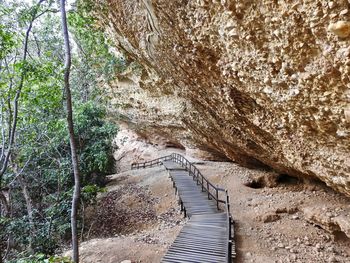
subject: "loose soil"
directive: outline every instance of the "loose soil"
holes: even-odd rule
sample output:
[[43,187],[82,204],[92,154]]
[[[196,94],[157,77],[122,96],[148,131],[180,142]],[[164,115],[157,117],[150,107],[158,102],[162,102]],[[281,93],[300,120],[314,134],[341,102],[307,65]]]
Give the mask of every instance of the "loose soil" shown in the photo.
[[[341,231],[333,231],[327,228],[327,224],[340,214],[346,222],[350,223],[350,200],[319,182],[304,182],[286,175],[278,175],[272,171],[248,169],[231,162],[210,162],[186,157],[196,162],[200,171],[213,182],[228,189],[231,202],[231,210],[235,223],[235,237],[238,257],[235,262],[277,263],[294,262],[298,263],[317,262],[350,262],[350,239]],[[150,168],[133,171],[127,170],[132,161],[148,160],[166,155],[174,151],[186,154],[181,150],[145,144],[138,140],[133,146],[134,150],[129,150],[119,160],[123,172],[112,176],[107,193],[100,196],[98,204],[87,212],[89,218],[87,223],[90,227],[89,241],[82,243],[81,247],[82,263],[109,262],[118,263],[124,261],[154,263],[159,262],[186,221],[180,213],[170,179],[162,167]],[[309,213],[310,209],[314,214],[310,217]]]

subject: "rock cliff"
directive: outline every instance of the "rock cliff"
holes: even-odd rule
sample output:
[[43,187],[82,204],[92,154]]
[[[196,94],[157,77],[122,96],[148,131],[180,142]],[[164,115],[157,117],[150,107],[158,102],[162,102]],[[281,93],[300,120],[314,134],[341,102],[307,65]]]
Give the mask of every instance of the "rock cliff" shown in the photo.
[[267,165],[280,172],[302,177],[316,177],[337,190],[350,196],[350,28],[350,3],[346,0],[333,1],[315,0],[309,1],[245,0],[106,0],[105,5],[97,16],[119,47],[133,61],[131,69],[118,76],[111,90],[113,104],[133,127],[143,133],[160,135],[191,150],[197,150],[214,158],[227,158],[245,165]]

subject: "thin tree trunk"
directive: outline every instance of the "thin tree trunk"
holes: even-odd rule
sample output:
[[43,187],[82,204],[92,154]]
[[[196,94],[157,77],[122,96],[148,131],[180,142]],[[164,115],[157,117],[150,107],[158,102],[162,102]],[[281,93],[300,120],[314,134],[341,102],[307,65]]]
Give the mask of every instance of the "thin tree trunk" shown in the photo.
[[21,186],[23,195],[25,199],[28,216],[29,221],[31,229],[33,227],[34,227],[33,207],[32,199],[31,198],[26,184],[23,177],[21,176],[18,177],[18,178],[20,185]]
[[[6,250],[4,252],[0,251],[0,263],[3,263],[6,259],[9,252],[11,248],[11,244],[13,240],[12,239],[11,233],[10,232],[7,236],[6,246]],[[4,195],[5,200],[7,203],[7,210],[8,208],[7,214],[6,216],[11,219],[13,214],[12,215],[13,208],[12,210],[11,193],[11,185],[8,190],[8,201]]]
[[62,27],[65,45],[65,63],[64,82],[64,86],[66,94],[66,100],[67,120],[70,143],[72,163],[74,175],[74,189],[72,201],[71,218],[72,241],[73,253],[73,262],[78,263],[79,261],[78,233],[77,228],[77,215],[80,196],[80,180],[78,159],[75,139],[74,130],[73,114],[72,105],[72,100],[69,80],[71,64],[71,51],[70,47],[68,30],[66,14],[65,5],[65,0],[60,0],[61,18]]
[[[0,190],[0,217],[7,217],[9,213],[9,206],[5,196],[1,189]],[[9,251],[10,237],[8,234],[7,237],[6,248],[4,252],[0,251],[0,263],[3,263],[3,258],[6,259],[8,251]],[[0,239],[0,247],[2,244],[3,240]]]
[[7,200],[4,194],[2,189],[0,189],[0,216],[6,217],[7,216],[9,212],[9,208]]
[[33,252],[33,241],[36,231],[34,221],[34,215],[33,211],[34,209],[33,203],[28,190],[27,185],[22,175],[18,175],[18,180],[20,184],[25,201],[26,205],[29,223],[30,235],[29,242],[29,246],[30,252]]
[[[7,169],[10,157],[14,142],[17,125],[17,121],[19,105],[19,101],[24,84],[25,78],[26,78],[27,70],[26,65],[22,70],[20,75],[19,84],[17,88],[13,103],[13,116],[9,120],[8,144],[5,151],[5,144],[1,147],[3,147],[1,155],[0,164],[0,190],[2,187],[2,178],[5,173]],[[24,66],[27,59],[29,39],[29,35],[32,29],[34,21],[37,17],[37,13],[41,4],[46,0],[39,0],[35,8],[33,13],[28,27],[25,34],[23,54],[22,62]],[[1,249],[0,252],[0,263],[6,258],[7,254],[5,252],[4,258]],[[11,106],[8,106],[9,110],[10,116],[12,115],[11,110]]]
[[[21,73],[18,87],[14,99],[12,125],[9,122],[9,140],[7,150],[7,152],[4,157],[4,160],[2,160],[0,171],[0,182],[1,184],[1,179],[7,168],[12,148],[14,142],[16,129],[17,125],[18,109],[18,105],[27,71],[27,67],[24,67]],[[45,0],[40,0],[37,4],[28,27],[26,31],[24,43],[24,46],[22,62],[24,65],[27,59],[29,39],[29,35],[31,31],[34,22],[37,17],[36,16],[40,6]]]

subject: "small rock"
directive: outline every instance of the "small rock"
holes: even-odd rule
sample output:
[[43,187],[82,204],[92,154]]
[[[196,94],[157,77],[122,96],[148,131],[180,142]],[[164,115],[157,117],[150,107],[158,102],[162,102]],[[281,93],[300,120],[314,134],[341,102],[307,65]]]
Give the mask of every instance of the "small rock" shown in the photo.
[[334,217],[334,216],[331,212],[327,212],[326,215],[328,217]]
[[316,250],[321,250],[322,248],[321,244],[317,243],[315,246]]
[[338,262],[335,256],[330,256],[330,259],[329,257],[328,262],[333,263],[334,262]]
[[328,3],[328,7],[331,9],[333,9],[335,7],[335,3],[332,1]]
[[346,21],[339,21],[335,23],[331,23],[328,27],[328,30],[332,32],[336,35],[342,38],[348,37],[350,34],[350,22]]
[[130,260],[124,260],[119,263],[132,263],[132,261]]
[[348,14],[348,9],[345,9],[341,11],[340,14],[340,15],[344,15]]
[[289,250],[291,254],[292,252],[293,254],[298,252],[296,251],[298,250],[296,250],[292,248],[292,249]]
[[350,123],[350,106],[348,106],[348,107],[344,109],[344,113],[346,122]]
[[331,13],[333,14],[330,14],[330,18],[334,18],[338,16],[339,15],[335,13]]

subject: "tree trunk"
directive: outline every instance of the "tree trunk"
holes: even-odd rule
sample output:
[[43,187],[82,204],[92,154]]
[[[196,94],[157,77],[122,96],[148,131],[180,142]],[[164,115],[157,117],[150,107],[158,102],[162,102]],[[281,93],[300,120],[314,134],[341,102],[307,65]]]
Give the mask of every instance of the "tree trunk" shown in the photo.
[[36,231],[34,222],[33,209],[33,203],[28,190],[27,185],[22,175],[18,175],[18,180],[20,184],[22,192],[23,195],[25,200],[27,211],[28,218],[29,222],[30,235],[29,242],[29,248],[31,253],[33,253],[33,239],[35,235]]
[[3,191],[3,190],[0,189],[0,215],[1,217],[5,217],[7,216],[9,212],[9,208],[7,200]]
[[74,131],[73,113],[72,104],[72,99],[71,95],[69,78],[70,74],[71,62],[71,50],[70,46],[67,22],[65,6],[65,0],[60,0],[61,18],[62,27],[64,39],[65,47],[65,61],[64,82],[64,86],[66,94],[66,102],[67,120],[70,143],[72,163],[74,175],[74,189],[72,201],[71,218],[72,241],[73,255],[73,262],[78,263],[79,261],[78,233],[77,228],[77,215],[80,196],[80,180],[78,159]]

